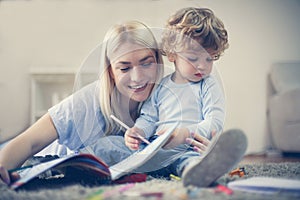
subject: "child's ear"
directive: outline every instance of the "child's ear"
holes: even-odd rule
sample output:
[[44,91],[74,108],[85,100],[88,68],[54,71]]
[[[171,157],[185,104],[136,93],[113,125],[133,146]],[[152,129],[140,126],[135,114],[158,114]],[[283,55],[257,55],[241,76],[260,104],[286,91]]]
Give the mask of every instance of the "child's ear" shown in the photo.
[[176,55],[173,53],[172,53],[168,55],[168,60],[171,62],[175,62],[176,58]]

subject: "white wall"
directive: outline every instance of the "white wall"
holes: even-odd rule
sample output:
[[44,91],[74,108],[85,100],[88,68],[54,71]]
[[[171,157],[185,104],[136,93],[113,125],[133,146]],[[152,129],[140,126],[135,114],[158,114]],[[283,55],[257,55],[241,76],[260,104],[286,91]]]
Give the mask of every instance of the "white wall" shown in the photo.
[[268,144],[266,118],[266,81],[267,73],[271,64],[278,61],[300,60],[300,28],[298,20],[300,16],[300,1],[296,0],[229,0],[225,1],[219,0],[117,0],[110,1],[104,0],[20,0],[16,1],[2,0],[0,4],[0,96],[1,101],[0,108],[0,142],[22,131],[29,126],[30,106],[30,92],[29,69],[33,67],[63,67],[78,68],[85,57],[97,44],[101,42],[107,29],[115,23],[129,19],[140,20],[153,27],[163,27],[169,15],[180,8],[188,6],[201,6],[208,7],[215,11],[217,16],[222,19],[229,32],[230,47],[216,64],[223,81],[227,98],[227,116],[225,129],[236,127],[244,130],[248,137],[249,141],[248,153],[263,151]]

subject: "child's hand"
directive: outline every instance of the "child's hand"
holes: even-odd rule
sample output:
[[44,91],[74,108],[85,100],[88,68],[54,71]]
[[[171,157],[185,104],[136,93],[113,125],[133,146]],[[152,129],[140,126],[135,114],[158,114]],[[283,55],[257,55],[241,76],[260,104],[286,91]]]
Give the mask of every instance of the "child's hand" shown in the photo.
[[10,175],[9,174],[7,170],[0,164],[0,180],[1,180],[8,185],[10,184],[12,180],[16,180],[20,178],[19,174],[16,172],[15,172]]
[[126,146],[131,149],[134,150],[138,150],[139,148],[139,144],[140,146],[141,140],[136,136],[138,135],[142,135],[143,137],[144,133],[141,129],[140,129],[136,127],[131,127],[133,128],[128,129],[125,133],[124,137]]
[[[186,139],[189,135],[189,130],[186,128],[176,128],[173,132],[171,137],[170,138],[164,146],[163,148],[168,149],[173,148],[177,146],[186,142]],[[157,135],[161,135],[164,134],[166,130],[161,130],[156,133]]]
[[[194,151],[201,153],[201,154],[206,150],[210,143],[210,142],[211,141],[206,138],[200,135],[195,133],[191,133],[192,138],[186,138],[186,142],[191,145],[193,146]],[[216,132],[215,130],[211,132],[211,134],[213,138],[216,134]]]

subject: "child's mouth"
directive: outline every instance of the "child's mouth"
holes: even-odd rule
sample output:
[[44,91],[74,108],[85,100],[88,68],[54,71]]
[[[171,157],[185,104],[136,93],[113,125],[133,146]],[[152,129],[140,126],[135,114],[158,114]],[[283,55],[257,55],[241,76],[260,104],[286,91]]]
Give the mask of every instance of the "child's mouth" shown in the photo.
[[198,77],[200,78],[204,77],[203,76],[201,73],[198,73],[194,75]]

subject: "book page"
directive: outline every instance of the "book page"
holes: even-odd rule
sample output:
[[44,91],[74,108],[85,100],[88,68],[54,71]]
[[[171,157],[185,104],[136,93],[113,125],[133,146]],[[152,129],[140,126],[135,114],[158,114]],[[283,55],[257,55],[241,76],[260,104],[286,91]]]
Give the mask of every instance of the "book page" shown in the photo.
[[110,173],[107,165],[100,159],[90,154],[72,154],[59,158],[45,162],[35,165],[31,168],[28,168],[23,170],[19,172],[20,177],[17,181],[12,183],[10,186],[11,189],[15,189],[23,185],[31,180],[36,177],[37,177],[48,170],[54,169],[59,169],[70,166],[74,167],[79,168],[89,173],[93,172],[96,175],[100,177],[110,177]]
[[295,192],[300,193],[300,180],[293,180],[280,178],[268,177],[254,177],[246,179],[230,182],[228,183],[228,187],[234,190],[238,190],[250,192],[263,193],[272,193],[281,191],[284,192]]
[[171,136],[174,130],[178,125],[178,123],[177,123],[172,126],[163,134],[157,138],[143,149],[144,150],[138,151],[136,152],[127,158],[120,162],[114,165],[109,168],[111,175],[112,180],[115,180],[119,178],[124,175],[129,173],[143,164],[148,160],[155,155],[155,154],[168,140]]
[[36,177],[40,174],[55,166],[64,161],[74,156],[75,155],[71,155],[64,157],[60,158],[50,161],[39,164],[36,165],[31,168],[28,168],[24,170],[19,173],[20,177],[18,180],[10,185],[10,188],[15,189],[19,187]]

